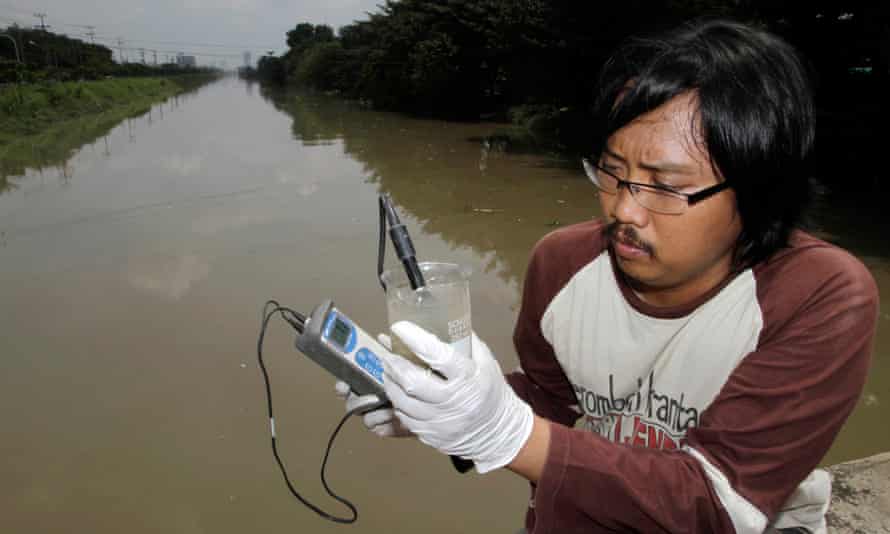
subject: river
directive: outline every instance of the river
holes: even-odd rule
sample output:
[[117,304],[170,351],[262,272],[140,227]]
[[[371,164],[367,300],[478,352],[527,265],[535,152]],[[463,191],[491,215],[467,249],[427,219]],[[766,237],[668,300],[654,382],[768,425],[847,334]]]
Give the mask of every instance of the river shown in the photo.
[[[423,258],[462,263],[472,268],[473,326],[497,354],[505,371],[517,366],[510,339],[529,250],[547,231],[599,215],[595,192],[577,164],[556,154],[519,150],[498,136],[499,125],[441,122],[372,111],[333,98],[267,91],[231,77],[155,106],[148,113],[98,131],[73,127],[66,139],[78,146],[46,156],[41,147],[0,185],[0,532],[186,533],[294,532],[514,532],[521,524],[528,494],[527,484],[510,473],[457,475],[446,458],[412,440],[384,440],[367,433],[357,420],[348,423],[335,444],[327,474],[332,488],[359,506],[358,526],[345,528],[318,518],[289,495],[271,454],[262,379],[255,359],[262,304],[270,297],[303,312],[329,297],[372,333],[385,329],[385,304],[376,277],[378,193],[390,192]],[[284,322],[272,321],[266,343],[281,453],[297,490],[332,513],[348,513],[322,491],[317,474],[328,436],[344,411],[327,374],[292,348],[293,334]],[[863,398],[824,462],[833,463],[890,449],[890,430],[880,409],[889,402],[890,306],[884,301],[873,367]],[[890,295],[890,250],[869,214],[839,199],[823,217],[827,234],[859,256],[873,272],[883,295]]]

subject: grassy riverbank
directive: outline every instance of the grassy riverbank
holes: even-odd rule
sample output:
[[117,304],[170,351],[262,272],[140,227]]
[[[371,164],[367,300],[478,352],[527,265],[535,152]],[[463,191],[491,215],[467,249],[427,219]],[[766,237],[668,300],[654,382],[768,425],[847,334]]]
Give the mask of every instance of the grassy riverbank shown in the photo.
[[178,94],[190,91],[214,79],[215,75],[196,74],[164,78],[126,78],[92,81],[21,85],[0,87],[0,194],[12,187],[6,177],[24,174],[27,168],[44,168],[63,165],[79,147],[102,137],[124,119],[144,114],[156,103]]
[[15,85],[7,85],[0,89],[0,148],[24,137],[36,135],[72,120],[108,114],[124,116],[147,110],[154,103],[209,81],[213,77],[206,75],[196,75],[168,78],[120,78],[95,81],[63,82]]

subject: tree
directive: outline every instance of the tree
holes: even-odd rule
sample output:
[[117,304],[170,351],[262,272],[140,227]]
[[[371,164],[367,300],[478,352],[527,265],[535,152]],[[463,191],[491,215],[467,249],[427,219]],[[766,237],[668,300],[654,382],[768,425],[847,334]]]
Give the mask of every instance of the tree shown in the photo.
[[313,25],[309,23],[298,23],[294,29],[287,32],[286,36],[288,45],[291,50],[297,51],[301,51],[310,46],[315,44],[333,41],[335,37],[333,29],[326,25]]
[[890,75],[890,3],[861,0],[814,0],[804,5],[786,0],[624,0],[620,2],[554,2],[546,0],[388,0],[366,19],[341,27],[336,37],[330,27],[301,23],[286,34],[289,49],[283,58],[288,76],[307,84],[371,101],[375,106],[450,117],[475,118],[481,113],[507,114],[510,109],[526,123],[542,124],[583,145],[581,130],[597,84],[597,72],[618,44],[633,34],[651,33],[700,16],[721,16],[756,22],[783,36],[804,53],[816,74],[821,105],[885,106],[882,96]]
[[284,63],[281,59],[270,54],[260,58],[257,65],[257,74],[261,79],[270,81],[276,83],[283,84],[286,79],[285,67]]

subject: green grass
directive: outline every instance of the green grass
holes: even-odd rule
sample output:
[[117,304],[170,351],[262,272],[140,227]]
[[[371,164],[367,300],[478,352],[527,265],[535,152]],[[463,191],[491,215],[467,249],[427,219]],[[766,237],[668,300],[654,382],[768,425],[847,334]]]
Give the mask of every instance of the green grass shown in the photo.
[[154,103],[176,94],[194,89],[214,78],[200,75],[189,75],[175,78],[137,78],[96,81],[8,86],[0,89],[0,194],[13,187],[6,177],[25,174],[27,168],[44,168],[63,165],[75,151],[85,144],[93,142],[105,135],[124,119],[146,113]]
[[92,114],[66,120],[50,126],[35,134],[19,136],[5,143],[0,143],[0,193],[9,187],[9,183],[4,183],[7,177],[24,175],[28,168],[48,168],[64,165],[79,148],[86,144],[92,143],[106,135],[124,119],[142,114],[148,110],[147,106],[142,109],[126,107],[120,107],[98,114]]
[[151,104],[183,91],[194,85],[194,80],[171,78],[119,78],[96,81],[67,82],[15,85],[8,85],[0,89],[0,147],[20,139],[24,136],[33,136],[65,122],[80,118],[110,113],[119,114],[147,109]]

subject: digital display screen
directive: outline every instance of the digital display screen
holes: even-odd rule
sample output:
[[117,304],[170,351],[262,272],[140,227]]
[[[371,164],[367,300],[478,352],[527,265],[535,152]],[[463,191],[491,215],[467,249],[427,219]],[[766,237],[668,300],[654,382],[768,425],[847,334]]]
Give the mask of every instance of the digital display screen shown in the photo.
[[350,328],[348,324],[338,318],[335,318],[332,329],[331,328],[329,339],[344,351],[350,334]]

